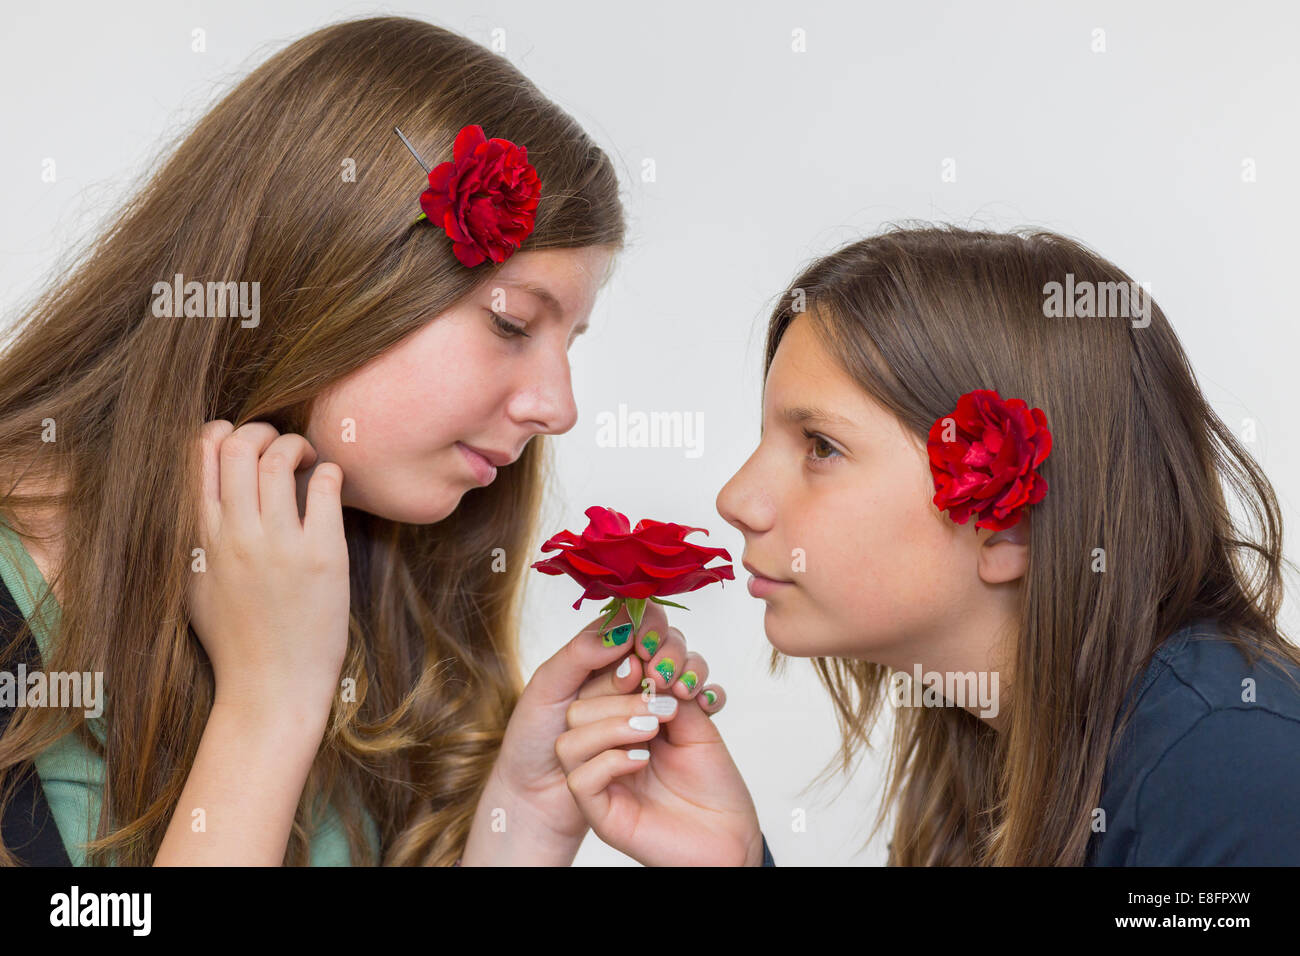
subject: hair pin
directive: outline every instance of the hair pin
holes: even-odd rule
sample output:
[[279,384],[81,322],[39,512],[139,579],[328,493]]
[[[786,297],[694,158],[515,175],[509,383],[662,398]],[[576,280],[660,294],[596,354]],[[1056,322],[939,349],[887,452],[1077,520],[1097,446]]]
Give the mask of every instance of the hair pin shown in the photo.
[[527,148],[501,138],[488,139],[479,125],[465,125],[454,139],[453,158],[431,169],[397,126],[393,129],[427,174],[429,187],[418,197],[422,212],[415,222],[426,219],[444,230],[453,241],[453,252],[461,263],[470,268],[485,261],[504,263],[533,231],[540,194],[540,183],[536,170],[527,159]]

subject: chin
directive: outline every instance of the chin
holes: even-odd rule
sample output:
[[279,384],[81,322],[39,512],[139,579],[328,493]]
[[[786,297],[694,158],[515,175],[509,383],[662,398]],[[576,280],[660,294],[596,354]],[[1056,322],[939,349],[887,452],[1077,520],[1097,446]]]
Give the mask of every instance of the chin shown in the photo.
[[770,606],[765,613],[764,624],[765,634],[772,647],[787,657],[798,658],[858,658],[857,646],[851,634],[844,631],[842,622],[832,618],[825,618],[813,612],[802,612],[793,615],[788,611],[776,611]]
[[386,496],[350,503],[350,506],[381,518],[405,524],[426,525],[441,522],[454,512],[460,501],[460,497],[452,498],[448,494],[426,496],[422,498]]
[[774,614],[773,609],[769,606],[764,615],[764,629],[768,640],[774,649],[789,657],[817,657],[819,652],[809,646],[806,630],[798,626],[791,628],[786,621],[780,620],[778,615]]
[[455,510],[459,503],[459,498],[448,503],[445,498],[432,502],[412,502],[410,507],[398,509],[396,513],[392,516],[392,520],[408,524],[419,525],[431,525],[442,521],[449,517]]

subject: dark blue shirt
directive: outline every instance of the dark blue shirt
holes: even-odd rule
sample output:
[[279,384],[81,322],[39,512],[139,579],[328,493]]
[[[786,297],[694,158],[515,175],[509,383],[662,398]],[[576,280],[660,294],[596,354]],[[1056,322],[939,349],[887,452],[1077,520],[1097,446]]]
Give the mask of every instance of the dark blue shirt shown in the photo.
[[1128,693],[1137,695],[1137,707],[1130,724],[1108,759],[1099,806],[1105,811],[1105,832],[1094,832],[1088,844],[1088,865],[1110,866],[1300,865],[1300,691],[1291,678],[1300,681],[1300,670],[1293,664],[1283,669],[1257,654],[1252,667],[1212,620],[1199,620],[1172,634],[1154,653],[1150,664]]
[[[1086,866],[1127,866],[1300,865],[1300,686],[1300,668],[1290,664],[1284,670],[1258,654],[1252,667],[1212,620],[1201,619],[1173,633],[1156,650],[1149,665],[1128,690],[1128,699],[1137,694],[1137,706],[1120,740],[1113,746],[1104,775],[1101,799],[1105,830],[1094,832],[1088,843]],[[764,866],[775,866],[764,837]]]

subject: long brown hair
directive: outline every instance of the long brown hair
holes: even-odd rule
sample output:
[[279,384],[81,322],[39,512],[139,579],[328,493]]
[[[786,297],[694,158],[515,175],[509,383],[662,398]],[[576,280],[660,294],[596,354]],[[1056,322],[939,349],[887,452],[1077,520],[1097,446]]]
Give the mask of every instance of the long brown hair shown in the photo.
[[[19,710],[0,744],[1,808],[11,799],[16,768],[67,733],[75,733],[106,760],[102,810],[87,862],[146,866],[155,858],[194,759],[214,696],[213,672],[187,618],[185,599],[191,551],[198,540],[196,446],[199,427],[208,420],[267,421],[283,432],[304,432],[314,397],[493,278],[491,262],[469,270],[456,261],[445,233],[415,219],[425,175],[392,129],[399,125],[428,163],[450,156],[457,131],[467,123],[526,146],[543,186],[535,227],[522,249],[622,246],[625,226],[615,167],[579,126],[505,59],[459,35],[416,19],[384,17],[341,22],[304,36],[257,67],[188,132],[102,237],[24,315],[17,337],[0,359],[0,474],[14,477],[0,508],[59,506],[66,515],[60,634],[47,669],[104,672],[107,702],[103,746],[79,713],[42,708]],[[303,865],[322,801],[339,809],[354,862],[374,863],[361,826],[363,806],[379,825],[383,864],[450,864],[463,850],[475,809],[522,685],[517,646],[520,597],[549,467],[550,445],[538,435],[492,485],[467,492],[454,514],[434,526],[411,526],[344,509],[351,573],[350,638],[342,676],[356,678],[356,702],[338,701],[303,793],[284,861]],[[261,321],[159,319],[151,314],[152,287],[181,273],[187,281],[259,281]],[[19,480],[66,480],[59,494],[19,494]],[[491,566],[496,547],[509,555],[505,574]]]
[[[1049,282],[1130,283],[1127,274],[1075,241],[1046,231],[987,232],[923,224],[856,241],[808,265],[790,284],[769,320],[764,375],[791,320],[805,309],[826,348],[861,387],[924,442],[930,427],[967,390],[990,387],[1045,410],[1055,443],[1041,470],[1051,489],[1029,524],[1030,566],[1025,576],[1006,731],[1000,734],[963,707],[898,708],[886,791],[872,834],[893,805],[898,808],[888,862],[892,865],[1078,865],[1084,861],[1109,748],[1126,724],[1125,692],[1164,638],[1192,619],[1213,617],[1244,653],[1300,666],[1300,652],[1278,629],[1283,567],[1281,514],[1273,490],[1259,467],[1203,398],[1183,349],[1161,309],[1148,296],[1149,318],[1048,318],[1044,306]],[[881,712],[891,670],[868,661],[821,657],[813,665],[833,699],[842,738],[837,765],[846,774]],[[1247,516],[1245,530],[1234,526],[1220,482],[1231,485]],[[1094,571],[1097,547],[1104,550],[1106,572]],[[777,672],[787,659],[773,650],[770,667]]]

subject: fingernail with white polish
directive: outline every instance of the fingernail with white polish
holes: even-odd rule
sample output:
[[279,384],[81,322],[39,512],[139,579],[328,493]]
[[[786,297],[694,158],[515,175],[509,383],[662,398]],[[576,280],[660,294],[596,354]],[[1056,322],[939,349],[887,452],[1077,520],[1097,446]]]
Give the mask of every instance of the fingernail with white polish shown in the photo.
[[677,700],[672,697],[661,695],[656,695],[652,700],[647,703],[647,708],[651,714],[662,716],[670,716],[675,713],[677,706]]
[[624,678],[630,673],[631,665],[630,656],[623,659],[616,671],[616,676],[619,678]]
[[627,751],[629,759],[641,761],[648,761],[649,757],[649,753],[648,749],[635,749]]
[[659,723],[657,716],[651,715],[639,715],[629,719],[628,723],[631,728],[638,731],[644,731],[656,729]]

